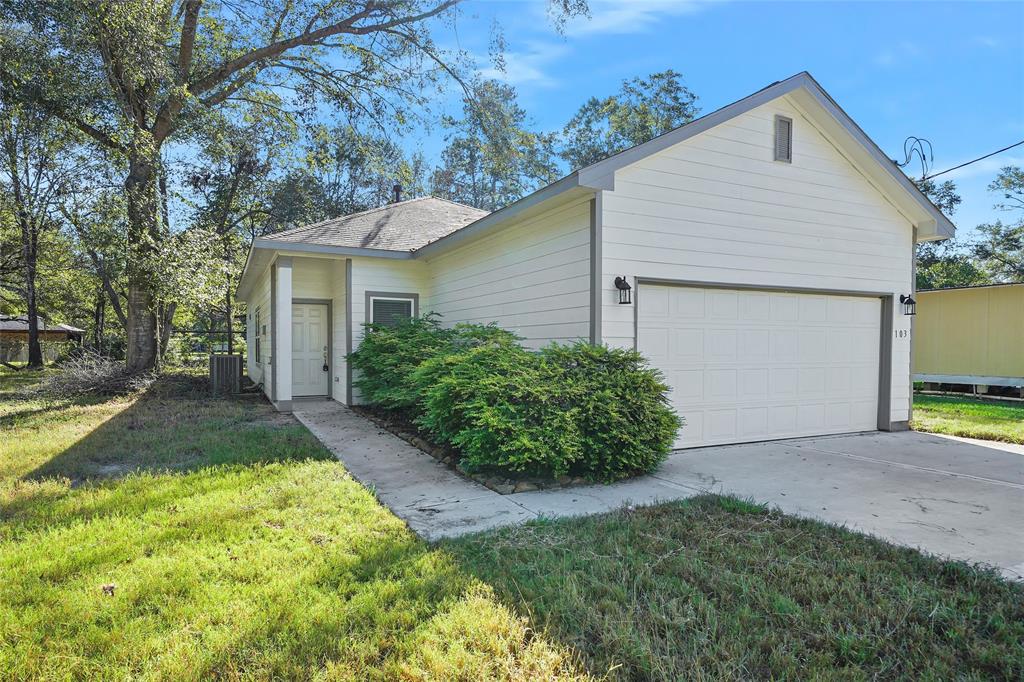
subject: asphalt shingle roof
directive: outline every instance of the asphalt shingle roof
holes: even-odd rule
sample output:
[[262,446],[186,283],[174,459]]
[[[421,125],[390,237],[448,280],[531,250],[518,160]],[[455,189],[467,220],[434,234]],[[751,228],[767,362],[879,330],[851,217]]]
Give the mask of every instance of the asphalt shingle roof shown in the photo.
[[[0,316],[0,331],[21,332],[28,332],[28,320],[27,316],[6,316]],[[60,331],[72,333],[83,333],[84,330],[65,324],[48,324],[42,317],[37,317],[38,330],[43,331]]]
[[469,206],[434,197],[423,197],[390,204],[361,212],[327,220],[267,236],[263,239],[285,243],[297,243],[344,247],[371,248],[401,251],[413,251],[456,231],[484,217],[488,212]]

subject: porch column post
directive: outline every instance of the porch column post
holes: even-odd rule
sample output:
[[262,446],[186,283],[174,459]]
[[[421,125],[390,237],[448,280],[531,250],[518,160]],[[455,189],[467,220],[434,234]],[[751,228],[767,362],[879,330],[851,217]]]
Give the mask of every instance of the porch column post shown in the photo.
[[276,259],[276,274],[274,289],[276,308],[273,321],[274,329],[273,339],[275,348],[273,357],[275,404],[278,410],[287,412],[292,410],[292,257],[281,256]]

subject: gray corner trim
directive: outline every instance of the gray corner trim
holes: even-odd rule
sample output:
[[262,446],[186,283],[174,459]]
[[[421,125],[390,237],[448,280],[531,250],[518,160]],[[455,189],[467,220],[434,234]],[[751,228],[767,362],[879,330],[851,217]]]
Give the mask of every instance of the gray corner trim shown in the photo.
[[419,317],[419,293],[413,293],[393,292],[381,291],[365,291],[365,321],[368,325],[371,321],[372,311],[371,298],[407,299],[413,301],[413,317]]
[[458,230],[421,247],[412,253],[415,257],[428,256],[473,236],[499,223],[512,218],[558,195],[578,187],[590,187],[584,183],[580,183],[578,172],[575,172],[507,206],[487,215],[468,225]]
[[293,401],[289,400],[283,400],[281,401],[273,401],[274,407],[280,412],[288,413],[292,412],[293,408]]
[[602,191],[597,191],[590,203],[590,344],[599,346],[602,342],[602,307],[603,291],[602,287],[603,267],[603,248]]
[[277,348],[278,336],[276,327],[278,302],[277,301],[277,263],[271,264],[270,279],[270,317],[271,339],[270,357],[271,373],[271,393],[270,398],[272,402],[276,401],[278,385],[277,378],[277,365],[278,361],[277,352]]
[[[913,420],[913,381],[912,377],[914,362],[915,315],[910,317],[910,329],[909,368],[908,385],[909,389],[908,404],[908,420]],[[917,269],[916,262],[916,248],[917,242],[918,230],[915,226],[912,230],[911,257],[911,296],[917,299],[916,280]]]
[[278,265],[282,267],[287,267],[289,268],[293,266],[293,257],[284,255],[279,255],[275,260]]
[[375,248],[336,246],[278,240],[263,238],[257,238],[253,244],[253,249],[264,249],[288,252],[311,253],[337,255],[357,255],[397,259],[409,259],[413,258],[413,252]]
[[880,329],[879,384],[877,422],[877,429],[884,431],[892,430],[891,410],[892,398],[892,360],[894,340],[893,336],[894,302],[894,296],[890,294],[882,297]]
[[[331,299],[305,298],[292,298],[292,304],[303,304],[322,305],[326,306],[327,310],[328,370],[329,379],[326,397],[330,398],[333,394],[333,387],[334,355],[333,304]],[[293,399],[311,397],[322,397],[317,395],[311,396],[298,396],[293,393]]]
[[634,278],[633,291],[633,351],[639,351],[639,303],[641,284],[641,278]]
[[642,144],[624,151],[577,171],[579,185],[594,186],[599,182],[607,183],[608,176],[614,177],[615,171],[646,157],[659,152],[764,104],[801,88],[809,93],[886,172],[906,191],[908,196],[922,207],[936,223],[936,231],[947,238],[955,235],[955,226],[902,172],[807,72],[803,72],[773,84],[757,92]]
[[[353,262],[351,258],[347,258],[345,262],[345,346],[346,356],[351,353],[353,350],[352,346],[353,338],[353,315],[352,276]],[[346,357],[346,385],[345,389],[346,405],[352,405],[353,399],[353,373],[351,363]]]

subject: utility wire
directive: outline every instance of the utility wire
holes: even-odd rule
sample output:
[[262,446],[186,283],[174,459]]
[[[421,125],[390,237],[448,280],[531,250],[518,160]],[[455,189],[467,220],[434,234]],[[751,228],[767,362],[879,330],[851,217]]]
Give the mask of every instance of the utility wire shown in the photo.
[[1021,141],[967,162],[961,164],[938,173],[935,173],[922,179],[924,180],[928,180],[972,164],[1003,152],[1013,148],[1024,144],[1024,140]]

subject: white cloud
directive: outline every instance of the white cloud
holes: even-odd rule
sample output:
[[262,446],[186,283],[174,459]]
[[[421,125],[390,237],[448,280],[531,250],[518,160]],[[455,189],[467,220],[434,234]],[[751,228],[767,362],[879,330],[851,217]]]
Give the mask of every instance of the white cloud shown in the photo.
[[[1024,157],[1009,155],[1004,153],[980,161],[948,173],[935,179],[940,182],[946,180],[961,181],[981,176],[992,180],[1000,170],[1007,166],[1024,166]],[[950,164],[951,167],[968,161],[971,159],[964,159],[956,163]]]
[[886,48],[877,53],[873,60],[876,65],[882,67],[888,67],[922,57],[924,53],[921,47],[915,43],[908,41],[902,41],[894,45]]
[[566,34],[572,36],[604,34],[628,34],[645,32],[656,27],[665,16],[678,16],[696,13],[713,4],[722,4],[703,0],[621,0],[613,2],[599,0],[590,3],[591,19],[580,17],[569,22],[565,29]]
[[554,87],[559,83],[547,70],[548,66],[565,56],[569,51],[569,47],[563,43],[553,43],[530,41],[525,44],[525,49],[521,51],[509,51],[504,54],[505,69],[501,70],[493,66],[480,70],[483,77],[502,81],[515,86],[527,85],[541,87]]

